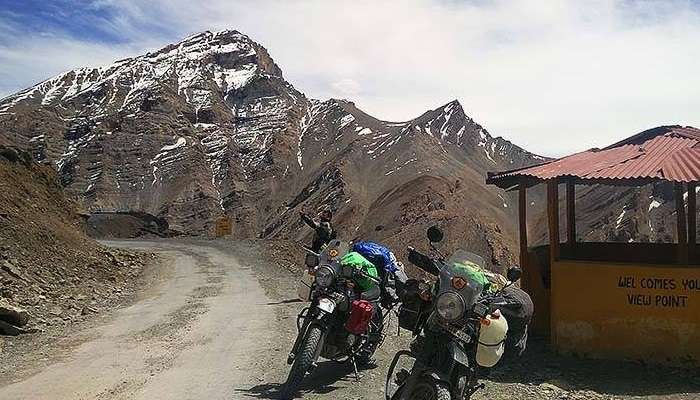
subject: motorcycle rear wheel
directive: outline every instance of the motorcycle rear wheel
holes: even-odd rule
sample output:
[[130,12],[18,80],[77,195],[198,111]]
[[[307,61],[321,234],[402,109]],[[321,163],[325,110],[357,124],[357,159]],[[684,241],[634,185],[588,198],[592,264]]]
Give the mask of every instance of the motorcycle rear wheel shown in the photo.
[[299,389],[306,373],[312,365],[322,334],[322,330],[316,326],[312,326],[308,331],[306,336],[295,359],[284,386],[281,394],[283,400],[292,399]]
[[412,392],[408,397],[408,400],[450,400],[451,396],[450,392],[446,385],[442,382],[427,377],[420,380],[415,386]]

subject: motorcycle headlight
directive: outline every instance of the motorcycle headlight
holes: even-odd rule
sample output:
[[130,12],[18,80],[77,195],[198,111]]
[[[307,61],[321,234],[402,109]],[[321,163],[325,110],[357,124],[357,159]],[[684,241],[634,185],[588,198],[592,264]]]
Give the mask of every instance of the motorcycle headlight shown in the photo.
[[334,275],[333,271],[330,267],[326,266],[322,266],[317,269],[315,273],[315,280],[318,285],[322,287],[328,287],[332,284],[334,279]]
[[440,317],[450,322],[458,320],[464,315],[466,308],[463,298],[459,294],[452,292],[448,292],[440,295],[436,301],[436,308]]

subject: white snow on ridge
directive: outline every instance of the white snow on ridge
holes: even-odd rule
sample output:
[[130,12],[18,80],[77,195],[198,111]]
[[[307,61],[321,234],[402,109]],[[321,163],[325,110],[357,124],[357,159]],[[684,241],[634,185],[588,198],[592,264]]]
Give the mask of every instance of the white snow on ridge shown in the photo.
[[44,94],[41,104],[44,105],[49,105],[56,99],[62,97],[60,94],[60,90],[62,89],[64,84],[63,80],[64,74],[55,79],[47,81],[39,86],[41,92],[43,86],[46,88]]
[[272,144],[275,134],[286,128],[289,105],[285,97],[277,97],[259,101],[255,101],[236,108],[236,115],[244,118],[237,123],[233,138],[239,148],[247,150],[241,157],[241,165],[245,168],[257,168],[264,159],[266,153]]
[[659,207],[661,204],[660,202],[654,199],[650,204],[648,210],[648,212],[650,212],[654,209]]
[[615,229],[619,229],[626,213],[626,211],[624,208],[621,213],[618,217],[616,221],[616,225]]
[[211,174],[211,183],[217,195],[218,202],[221,210],[224,210],[223,203],[223,199],[220,188],[222,183],[226,178],[227,172],[227,160],[226,156],[228,147],[228,139],[225,133],[217,130],[201,140],[200,142],[206,150],[204,152],[207,159]]
[[431,123],[435,120],[431,120],[425,124],[425,130],[427,134],[434,137],[434,135],[431,129]]
[[101,161],[97,161],[93,166],[93,172],[87,177],[88,184],[85,190],[84,189],[84,194],[86,194],[93,190],[95,186],[102,176],[103,172],[102,163]]
[[[367,127],[360,129],[358,133],[358,136],[362,136],[371,134],[372,132],[373,131],[369,128],[365,128]],[[360,128],[362,127],[357,127]]]
[[462,141],[461,140],[462,138],[465,130],[466,128],[467,127],[463,125],[459,130],[457,133],[458,140]]
[[385,134],[380,134],[373,137],[374,141],[365,147],[367,150],[367,154],[371,156],[372,159],[376,159],[387,151],[395,144],[403,138],[403,136],[399,134],[392,137],[393,134],[387,133]]
[[455,105],[451,102],[445,109],[446,114],[444,123],[443,124],[440,129],[441,140],[445,140],[448,135],[447,128],[450,120],[454,111],[453,106]]
[[253,64],[248,64],[237,70],[224,69],[214,72],[215,79],[220,88],[224,91],[234,89],[239,89],[247,85],[255,77],[258,70],[257,65]]
[[387,176],[391,175],[410,163],[417,161],[417,157],[416,159],[414,154],[414,157],[408,160],[402,164],[391,170],[387,171],[384,175]]
[[1,100],[8,103],[0,106],[0,114],[5,114],[7,110],[8,110],[17,104],[21,101],[28,99],[33,97],[38,88],[34,87],[26,89],[14,95],[9,96]]
[[[7,98],[10,102],[0,106],[0,112],[4,112],[19,102],[37,94],[40,98],[43,105],[51,105],[58,99],[68,101],[84,93],[102,91],[108,87],[112,98],[104,104],[95,103],[94,107],[102,107],[112,104],[117,92],[129,90],[121,106],[124,107],[134,100],[138,100],[138,96],[143,90],[156,87],[163,83],[167,74],[174,73],[178,83],[178,91],[181,95],[187,89],[203,88],[200,84],[206,77],[214,76],[221,89],[232,90],[240,89],[251,81],[259,70],[254,58],[256,52],[253,42],[245,35],[223,31],[215,33],[206,32],[190,36],[178,45],[166,47],[159,51],[141,56],[117,61],[111,65],[95,68],[78,68],[43,82]],[[230,54],[242,58],[251,57],[248,63],[231,67],[217,63],[211,63],[208,58],[215,54]],[[205,106],[203,96],[188,96],[188,101],[195,102],[197,107]],[[218,41],[230,41],[220,36],[225,33],[229,34],[231,42],[222,44]]]
[[299,167],[303,172],[303,168],[304,170],[302,159],[303,155],[302,150],[302,143],[305,135],[308,129],[314,124],[316,116],[318,116],[323,103],[316,100],[311,100],[310,107],[307,108],[307,111],[300,121],[299,130],[300,131],[298,143],[297,159]]
[[486,156],[489,160],[495,164],[497,162],[493,159],[492,155],[494,152],[495,144],[496,146],[495,142],[492,142],[490,148],[491,148],[491,152],[489,152],[489,146],[487,146],[489,140],[489,136],[485,133],[483,129],[479,130],[480,139],[477,145],[477,146],[482,147]]
[[[158,180],[158,171],[162,168],[166,168],[170,165],[179,160],[180,152],[175,152],[173,151],[185,146],[187,142],[184,137],[179,137],[175,143],[171,145],[166,145],[162,147],[157,155],[149,162],[152,167],[152,177],[153,175],[152,185],[155,185]],[[162,175],[159,179],[162,180]]]
[[186,139],[183,137],[179,137],[176,142],[175,144],[163,146],[160,151],[160,152],[161,153],[154,158],[158,158],[160,154],[173,150],[186,145]]
[[355,121],[355,117],[353,115],[349,114],[341,118],[339,122],[340,122],[340,124],[339,129],[343,129],[350,124]]
[[78,153],[81,148],[85,148],[96,136],[96,134],[92,134],[83,136],[79,138],[75,139],[69,141],[66,149],[56,162],[56,168],[59,172],[65,164],[76,157]]
[[45,140],[45,134],[40,134],[40,135],[32,137],[29,141],[31,143],[36,142],[40,142]]

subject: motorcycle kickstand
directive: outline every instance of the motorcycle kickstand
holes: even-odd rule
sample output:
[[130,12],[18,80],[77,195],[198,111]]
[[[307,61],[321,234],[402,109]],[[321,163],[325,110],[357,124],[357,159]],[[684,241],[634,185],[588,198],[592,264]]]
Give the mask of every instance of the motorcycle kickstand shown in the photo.
[[352,358],[351,356],[351,361],[353,368],[355,376],[355,383],[360,382],[360,378],[358,370],[357,365],[355,358],[355,356],[353,356]]

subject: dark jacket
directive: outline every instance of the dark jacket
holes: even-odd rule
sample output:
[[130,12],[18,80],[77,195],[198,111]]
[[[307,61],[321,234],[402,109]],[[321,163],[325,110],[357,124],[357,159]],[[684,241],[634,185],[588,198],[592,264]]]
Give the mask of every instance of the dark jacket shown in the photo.
[[314,235],[312,245],[312,250],[318,253],[327,243],[336,238],[336,233],[329,221],[323,221],[317,222],[305,214],[301,214],[302,220],[309,226],[314,229]]

